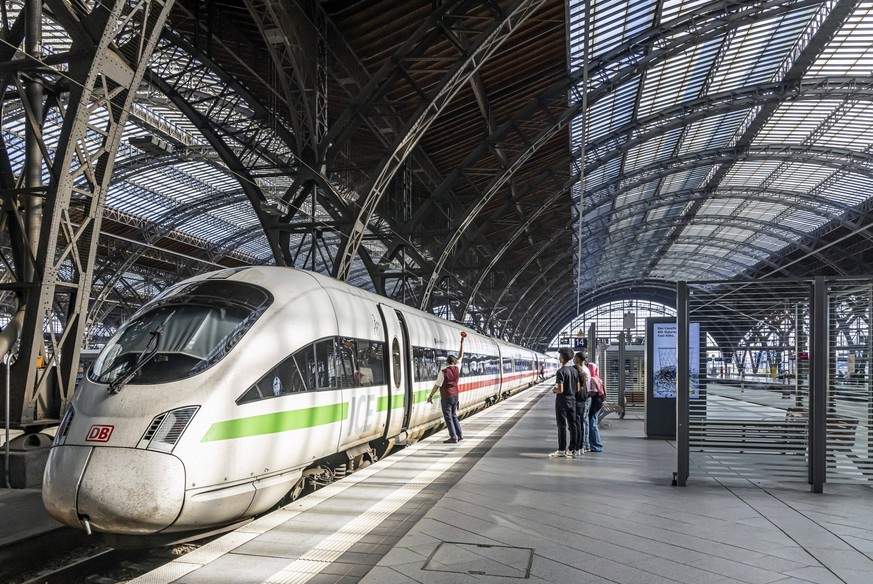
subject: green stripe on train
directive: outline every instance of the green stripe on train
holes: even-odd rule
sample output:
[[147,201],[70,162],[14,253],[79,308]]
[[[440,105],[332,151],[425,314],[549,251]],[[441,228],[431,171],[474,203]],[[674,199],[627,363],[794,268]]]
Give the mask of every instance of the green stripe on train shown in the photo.
[[[401,408],[403,405],[403,396],[398,394],[396,396],[396,403],[392,408],[390,405],[391,396],[382,396],[377,399],[377,411],[380,412],[390,409]],[[426,402],[427,397],[430,393],[430,389],[418,391],[413,393],[413,403],[421,403]]]
[[224,440],[263,435],[324,425],[342,421],[348,417],[349,407],[346,402],[329,405],[242,418],[214,423],[203,437],[202,442]]
[[[376,411],[380,412],[385,411],[391,408],[390,404],[391,402],[391,396],[382,396],[377,399]],[[400,402],[398,406],[402,405],[402,396],[397,396],[399,397],[398,401]]]

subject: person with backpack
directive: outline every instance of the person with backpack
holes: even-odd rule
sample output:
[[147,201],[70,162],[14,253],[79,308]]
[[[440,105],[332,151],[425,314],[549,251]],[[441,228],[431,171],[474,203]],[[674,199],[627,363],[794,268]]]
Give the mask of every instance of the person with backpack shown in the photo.
[[585,362],[585,358],[581,352],[577,352],[572,360],[579,375],[580,381],[580,385],[576,397],[576,408],[577,424],[579,431],[581,448],[578,453],[583,454],[590,451],[589,432],[589,413],[592,401],[590,394],[590,374]]
[[598,374],[599,373],[597,365],[593,362],[587,362],[588,365],[592,403],[588,413],[589,417],[588,430],[589,434],[588,439],[590,446],[591,452],[603,452],[603,447],[599,430],[599,413],[606,398],[605,387]]
[[[555,384],[552,390],[556,397],[555,408],[558,433],[558,450],[550,454],[549,458],[573,458],[577,456],[579,448],[579,434],[576,416],[576,394],[579,384],[579,379],[577,371],[572,365],[573,353],[571,348],[564,347],[559,350],[559,356],[562,366],[556,373]],[[567,435],[568,429],[570,438],[568,446]]]

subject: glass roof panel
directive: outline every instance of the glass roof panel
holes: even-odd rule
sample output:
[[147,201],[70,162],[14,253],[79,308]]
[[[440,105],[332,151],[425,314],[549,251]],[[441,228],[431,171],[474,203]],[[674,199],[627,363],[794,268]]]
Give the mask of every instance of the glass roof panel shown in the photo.
[[860,3],[848,18],[846,23],[836,34],[831,42],[826,46],[810,69],[808,76],[832,76],[869,75],[873,68],[873,2],[867,0]]
[[721,92],[772,80],[796,43],[798,36],[808,24],[815,7],[804,10],[799,10],[779,17],[759,20],[750,24],[738,27],[721,53],[722,60],[713,73],[713,82],[710,88],[710,92]]

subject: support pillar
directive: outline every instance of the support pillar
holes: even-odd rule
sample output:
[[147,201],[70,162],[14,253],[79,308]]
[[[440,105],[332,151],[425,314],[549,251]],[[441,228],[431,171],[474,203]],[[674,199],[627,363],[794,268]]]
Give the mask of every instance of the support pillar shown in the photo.
[[674,482],[677,486],[686,486],[690,465],[689,408],[690,390],[689,353],[689,315],[687,282],[677,282],[677,364],[676,368],[677,376],[676,423],[677,457],[677,470]]

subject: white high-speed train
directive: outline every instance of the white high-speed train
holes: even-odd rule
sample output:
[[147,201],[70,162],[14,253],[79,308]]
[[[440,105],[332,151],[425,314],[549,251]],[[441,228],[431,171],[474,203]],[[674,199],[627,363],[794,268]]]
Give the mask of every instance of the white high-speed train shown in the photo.
[[186,531],[227,524],[259,514],[299,494],[306,482],[325,483],[384,454],[395,442],[410,441],[443,424],[439,406],[425,403],[444,357],[457,352],[462,331],[467,333],[460,386],[460,413],[468,413],[535,383],[541,363],[555,361],[541,354],[482,335],[458,325],[314,273],[276,266],[222,270],[177,284],[143,307],[107,344],[80,385],[57,433],[44,474],[43,501],[50,514],[63,524],[117,534],[142,534]]

